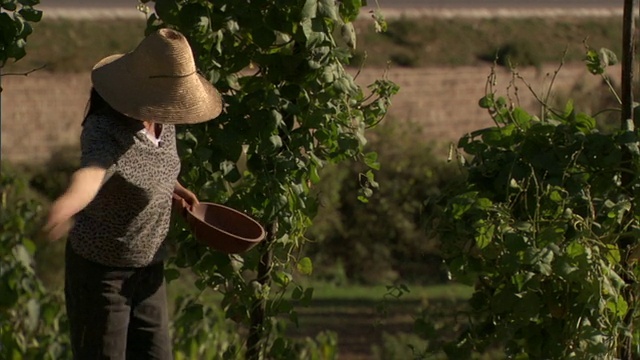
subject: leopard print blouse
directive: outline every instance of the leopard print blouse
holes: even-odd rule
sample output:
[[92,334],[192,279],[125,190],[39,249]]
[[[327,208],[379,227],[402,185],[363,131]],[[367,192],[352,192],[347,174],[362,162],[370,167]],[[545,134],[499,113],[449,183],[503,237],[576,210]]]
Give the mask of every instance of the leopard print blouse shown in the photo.
[[98,166],[108,170],[100,190],[92,202],[76,216],[74,225],[68,237],[73,250],[82,257],[107,266],[124,267],[142,267],[164,259],[166,255],[162,245],[167,235],[171,216],[172,193],[180,170],[180,163],[176,147],[174,125],[163,125],[158,146],[145,135],[142,122],[123,117],[115,113],[104,112],[90,115],[85,120],[81,136],[81,166]]

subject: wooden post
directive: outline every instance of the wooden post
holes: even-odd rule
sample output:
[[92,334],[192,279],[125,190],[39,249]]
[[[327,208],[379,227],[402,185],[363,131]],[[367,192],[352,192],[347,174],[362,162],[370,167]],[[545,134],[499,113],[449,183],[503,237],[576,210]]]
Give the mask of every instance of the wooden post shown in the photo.
[[[635,0],[625,0],[623,15],[623,49],[621,65],[621,130],[632,131],[639,126],[634,122],[639,120],[633,118],[633,82],[634,44],[634,6]],[[634,280],[626,274],[632,271],[631,266],[625,256],[622,265],[628,269],[622,276],[627,284],[622,294],[629,307],[624,319],[624,326],[630,332],[621,334],[618,340],[618,355],[621,360],[633,360],[633,337],[629,334],[633,333],[633,320],[635,316],[636,294]],[[629,174],[634,174],[633,155],[628,147],[622,147],[622,167],[631,171],[622,171],[622,187],[628,187],[632,179]],[[619,238],[618,245],[621,254],[627,254],[637,241],[634,237],[626,237]]]
[[622,107],[621,118],[622,128],[627,130],[627,120],[637,121],[637,119],[633,119],[633,75],[634,52],[635,48],[634,43],[634,4],[635,0],[625,0],[623,18],[623,42],[622,47],[623,51],[621,65],[621,93]]

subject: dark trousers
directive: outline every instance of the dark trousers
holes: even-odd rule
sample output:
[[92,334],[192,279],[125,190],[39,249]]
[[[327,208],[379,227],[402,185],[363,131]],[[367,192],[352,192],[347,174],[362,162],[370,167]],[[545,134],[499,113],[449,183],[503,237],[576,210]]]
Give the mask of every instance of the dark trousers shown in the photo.
[[149,359],[168,360],[172,359],[172,350],[168,327],[168,315],[165,284],[162,262],[141,268],[129,268],[109,267],[89,261],[75,253],[67,243],[66,252],[65,285],[66,305],[70,327],[72,348],[75,360],[94,360],[98,359],[127,360],[145,360]]

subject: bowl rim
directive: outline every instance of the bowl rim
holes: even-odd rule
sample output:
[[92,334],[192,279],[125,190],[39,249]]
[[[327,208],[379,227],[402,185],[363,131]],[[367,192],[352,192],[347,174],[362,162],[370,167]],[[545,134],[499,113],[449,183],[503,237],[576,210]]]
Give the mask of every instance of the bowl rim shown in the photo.
[[213,225],[197,217],[194,213],[191,208],[187,208],[187,213],[190,217],[199,222],[207,226],[227,235],[245,242],[257,243],[263,241],[266,235],[266,232],[263,226],[256,220],[252,217],[243,212],[237,210],[228,206],[213,202],[199,202],[197,206],[212,206],[222,208],[226,210],[229,210],[234,213],[238,214],[247,219],[252,223],[256,225],[260,230],[260,235],[255,238],[249,238],[233,234],[219,227]]

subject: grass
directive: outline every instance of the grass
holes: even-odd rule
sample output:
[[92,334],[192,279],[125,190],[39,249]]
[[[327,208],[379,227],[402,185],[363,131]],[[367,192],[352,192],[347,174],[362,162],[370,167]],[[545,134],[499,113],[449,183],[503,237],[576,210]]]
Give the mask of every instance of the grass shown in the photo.
[[[338,286],[326,283],[320,283],[318,284],[312,284],[309,286],[314,288],[314,294],[313,298],[317,300],[329,300],[337,298],[347,300],[364,300],[368,301],[375,300],[391,299],[396,297],[398,287],[393,286],[394,289],[388,289],[386,285],[378,285],[372,286],[358,285]],[[418,286],[407,285],[407,292],[403,292],[402,295],[397,297],[398,299],[411,301],[435,298],[445,298],[454,299],[470,297],[472,289],[466,286],[446,284],[448,285]]]
[[[427,286],[408,285],[401,296],[390,296],[389,293],[398,295],[396,286],[390,291],[385,285],[369,286],[359,285],[337,286],[326,283],[311,283],[304,286],[314,288],[314,295],[309,305],[296,307],[298,318],[298,327],[288,321],[287,334],[293,338],[314,338],[322,332],[330,331],[337,335],[340,359],[404,359],[404,356],[389,358],[388,354],[406,353],[406,344],[402,339],[416,336],[412,334],[415,319],[419,316],[426,317],[440,328],[450,329],[446,336],[454,336],[465,321],[458,321],[458,314],[466,310],[466,300],[471,296],[472,288],[463,285],[451,284]],[[169,284],[168,288],[170,303],[177,296],[196,291],[192,277],[186,273],[179,279]],[[207,290],[201,300],[215,306],[221,302],[221,295]]]
[[[593,48],[607,47],[620,55],[621,33],[621,21],[618,17],[590,18],[533,18],[517,19],[507,18],[485,19],[472,19],[404,18],[389,20],[387,33],[375,33],[372,20],[360,20],[355,24],[358,40],[354,63],[361,62],[366,57],[366,66],[385,66],[389,62],[396,66],[422,67],[429,66],[469,66],[493,61],[499,55],[498,63],[512,62],[522,66],[558,62],[566,51],[565,60],[569,62],[582,60],[584,53],[583,42],[585,38]],[[132,50],[142,38],[145,25],[145,20],[72,20],[49,19],[45,18],[41,23],[35,24],[33,33],[28,39],[27,51],[28,55],[17,63],[7,65],[2,72],[23,72],[45,65],[49,72],[86,72],[100,59],[112,53],[120,53]]]
[[431,286],[408,286],[409,291],[398,298],[385,295],[389,291],[383,286],[360,286],[336,287],[326,284],[314,284],[314,297],[309,307],[297,309],[299,316],[299,328],[291,328],[290,332],[299,336],[314,337],[322,331],[332,331],[337,334],[340,358],[352,359],[371,358],[375,353],[383,354],[390,351],[386,339],[393,337],[405,337],[412,333],[416,316],[426,316],[438,326],[457,330],[463,324],[457,321],[457,314],[467,308],[465,300],[469,298],[472,288],[454,284]]

